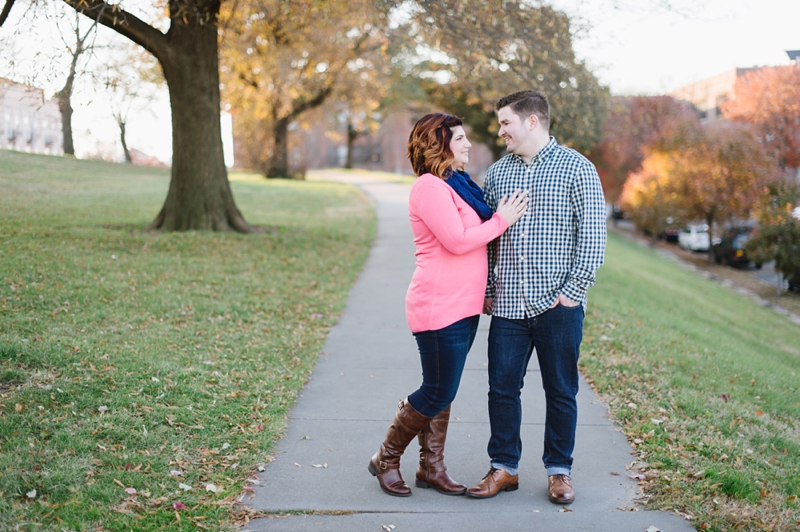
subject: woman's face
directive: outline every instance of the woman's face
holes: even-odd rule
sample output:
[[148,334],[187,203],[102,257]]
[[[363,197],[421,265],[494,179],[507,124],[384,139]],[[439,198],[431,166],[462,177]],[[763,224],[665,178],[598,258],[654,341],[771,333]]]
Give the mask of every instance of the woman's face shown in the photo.
[[469,149],[471,145],[467,138],[462,126],[457,126],[450,128],[453,136],[449,146],[451,152],[453,153],[454,157],[453,168],[461,168],[469,162]]

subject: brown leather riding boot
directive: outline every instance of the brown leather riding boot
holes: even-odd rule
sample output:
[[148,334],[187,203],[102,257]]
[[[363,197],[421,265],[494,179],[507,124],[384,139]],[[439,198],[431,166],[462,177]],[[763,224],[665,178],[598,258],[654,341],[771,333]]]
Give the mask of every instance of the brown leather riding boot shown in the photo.
[[444,448],[449,422],[451,408],[449,404],[445,409],[432,419],[428,423],[418,435],[418,439],[420,447],[420,458],[419,467],[416,474],[416,486],[422,488],[432,487],[441,493],[448,495],[460,495],[465,494],[467,487],[456,482],[448,475],[446,467],[443,461],[444,457]]
[[388,430],[385,438],[379,450],[370,461],[368,469],[373,476],[377,476],[381,489],[389,495],[406,497],[411,495],[411,491],[404,481],[399,471],[400,459],[407,446],[420,431],[427,425],[431,418],[424,416],[416,411],[406,399],[400,402],[398,410]]

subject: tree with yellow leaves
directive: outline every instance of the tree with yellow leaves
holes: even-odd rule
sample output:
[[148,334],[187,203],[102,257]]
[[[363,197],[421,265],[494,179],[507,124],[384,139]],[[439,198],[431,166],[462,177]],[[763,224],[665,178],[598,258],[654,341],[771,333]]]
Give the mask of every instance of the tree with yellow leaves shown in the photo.
[[263,172],[269,177],[288,177],[291,173],[288,154],[289,128],[303,113],[319,107],[342,92],[366,89],[366,82],[381,72],[375,64],[386,42],[377,27],[383,20],[370,2],[363,0],[342,1],[296,0],[289,2],[278,0],[250,0],[229,5],[231,9],[246,10],[252,13],[246,19],[222,11],[232,22],[224,31],[221,76],[224,86],[224,96],[231,106],[236,135],[240,144],[239,154],[247,165]]
[[702,220],[709,226],[709,238],[713,240],[714,229],[734,219],[749,218],[758,191],[774,174],[774,166],[763,150],[754,131],[746,125],[720,122],[705,128],[686,132],[686,136],[679,142],[680,135],[668,134],[661,144],[657,143],[649,151],[642,164],[642,171],[632,176],[626,184],[622,195],[625,206],[631,213],[638,227],[659,232],[661,220],[668,216],[679,216],[688,220]]

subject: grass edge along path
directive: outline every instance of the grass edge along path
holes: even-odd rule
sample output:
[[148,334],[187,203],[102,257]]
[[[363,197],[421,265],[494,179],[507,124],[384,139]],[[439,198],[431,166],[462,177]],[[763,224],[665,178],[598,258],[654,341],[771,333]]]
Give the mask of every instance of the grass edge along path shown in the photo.
[[757,305],[745,296],[702,277],[633,242],[610,233],[606,263],[599,271],[596,286],[590,291],[581,367],[589,382],[607,402],[610,411],[638,452],[637,460],[629,466],[629,475],[640,480],[644,493],[642,501],[649,508],[675,511],[690,518],[698,530],[789,531],[800,529],[799,495],[800,489],[800,377],[800,328],[773,311]]
[[261,235],[141,232],[162,205],[169,181],[168,170],[0,151],[0,361],[0,530],[225,530],[248,518],[246,511],[233,503],[250,489],[249,476],[270,461],[269,451],[285,427],[285,416],[315,363],[329,331],[344,308],[348,291],[361,269],[375,234],[375,215],[371,202],[358,189],[337,183],[261,179],[253,175],[231,174],[235,200],[249,222],[269,229]]

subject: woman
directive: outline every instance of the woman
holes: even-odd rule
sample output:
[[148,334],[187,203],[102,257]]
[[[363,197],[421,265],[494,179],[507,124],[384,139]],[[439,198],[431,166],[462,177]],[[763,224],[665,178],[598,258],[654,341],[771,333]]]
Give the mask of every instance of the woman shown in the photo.
[[502,199],[495,214],[485,202],[481,190],[462,169],[469,160],[469,144],[460,118],[436,112],[425,116],[416,123],[409,138],[408,155],[417,178],[410,192],[409,213],[416,249],[417,264],[406,298],[406,318],[419,347],[423,377],[422,386],[402,401],[379,450],[371,459],[368,469],[377,478],[383,491],[393,496],[408,496],[412,494],[399,472],[400,457],[413,438],[419,436],[420,460],[416,478],[417,487],[434,489],[448,495],[462,495],[467,487],[455,482],[447,473],[443,460],[443,453],[450,414],[450,405],[456,394],[468,352],[474,339],[483,305],[488,271],[486,245],[504,232],[524,214],[528,201],[523,193]]

